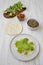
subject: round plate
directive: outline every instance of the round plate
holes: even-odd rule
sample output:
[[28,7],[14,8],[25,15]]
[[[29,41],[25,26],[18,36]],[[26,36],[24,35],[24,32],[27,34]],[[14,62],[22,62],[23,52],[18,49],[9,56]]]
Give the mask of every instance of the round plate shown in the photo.
[[9,35],[14,36],[15,34],[15,36],[21,33],[23,29],[23,28],[20,22],[19,21],[17,22],[7,22],[5,25],[5,32]]
[[[15,37],[11,40],[10,46],[10,50],[13,56],[18,59],[22,61],[28,61],[34,59],[39,53],[39,42],[32,36],[28,34],[22,34],[20,35],[19,35]],[[19,53],[18,53],[16,48],[15,45],[16,40],[22,39],[23,38],[28,38],[34,42],[35,48],[34,52],[30,55],[26,55],[26,56]]]

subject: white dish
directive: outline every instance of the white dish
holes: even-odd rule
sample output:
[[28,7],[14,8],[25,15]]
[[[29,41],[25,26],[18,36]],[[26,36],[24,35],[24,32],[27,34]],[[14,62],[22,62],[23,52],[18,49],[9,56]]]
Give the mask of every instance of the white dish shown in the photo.
[[[28,20],[27,24],[27,26],[29,29],[33,30],[37,30],[39,27],[39,23],[36,19],[32,19],[32,18]],[[36,23],[38,24],[34,27],[33,27],[30,25],[28,23],[31,22],[31,20],[33,24],[33,21],[36,25]]]
[[11,36],[20,34],[22,32],[23,28],[20,22],[7,22],[5,25],[5,31],[8,35],[12,35]]
[[[15,58],[22,61],[28,61],[34,59],[39,53],[39,42],[32,36],[28,34],[23,34],[19,35],[15,37],[11,40],[10,46],[10,50],[11,52],[14,57]],[[35,45],[35,48],[34,52],[30,55],[26,55],[26,56],[19,54],[14,46],[14,44],[16,41],[17,40],[21,39],[22,38],[26,38],[24,37],[28,38],[33,41]]]

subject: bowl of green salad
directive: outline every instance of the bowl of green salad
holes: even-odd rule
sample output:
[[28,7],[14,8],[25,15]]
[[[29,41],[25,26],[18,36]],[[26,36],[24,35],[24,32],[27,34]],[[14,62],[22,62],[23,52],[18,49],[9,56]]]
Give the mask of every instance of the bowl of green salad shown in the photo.
[[18,35],[11,40],[10,46],[10,50],[12,54],[14,57],[15,58],[22,61],[28,61],[33,59],[38,55],[39,51],[39,42],[32,36],[28,34],[22,34]]

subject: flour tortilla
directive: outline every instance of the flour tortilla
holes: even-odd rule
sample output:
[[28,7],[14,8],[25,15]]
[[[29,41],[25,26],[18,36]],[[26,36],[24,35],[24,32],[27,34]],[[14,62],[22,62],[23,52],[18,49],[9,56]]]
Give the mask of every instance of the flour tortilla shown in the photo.
[[18,22],[9,22],[5,24],[5,32],[10,35],[14,35],[18,34],[22,31],[22,27],[20,23]]

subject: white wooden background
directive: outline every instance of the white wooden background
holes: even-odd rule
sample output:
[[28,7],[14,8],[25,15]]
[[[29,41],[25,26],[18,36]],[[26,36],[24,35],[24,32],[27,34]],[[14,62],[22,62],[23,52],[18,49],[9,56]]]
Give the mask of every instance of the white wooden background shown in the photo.
[[[35,37],[36,37],[39,42],[40,42],[40,55],[34,60],[30,62],[21,62],[13,58],[10,52],[9,47],[10,42],[13,37],[12,35],[12,37],[6,34],[4,30],[5,21],[6,22],[13,21],[17,20],[15,19],[17,18],[7,19],[3,17],[3,12],[7,7],[11,5],[15,2],[19,0],[0,0],[0,65],[43,65],[43,0],[20,0],[23,1],[23,2],[27,7],[28,8],[26,12],[24,12],[26,16],[27,19],[22,23],[21,23],[23,27],[23,32],[21,33],[30,34]],[[38,20],[40,25],[40,26],[38,30],[32,31],[31,30],[27,28],[26,21],[30,18],[34,18]]]

